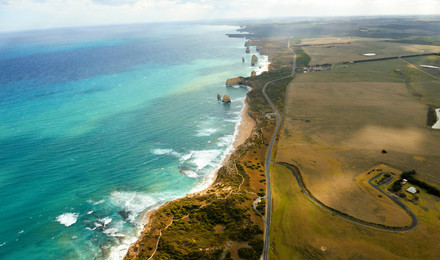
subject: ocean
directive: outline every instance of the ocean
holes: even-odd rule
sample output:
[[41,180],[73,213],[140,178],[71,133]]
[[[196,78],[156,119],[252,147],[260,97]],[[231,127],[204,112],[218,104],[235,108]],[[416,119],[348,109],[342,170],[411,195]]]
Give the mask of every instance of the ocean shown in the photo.
[[[179,23],[181,24],[151,24],[72,28],[0,34],[0,259],[122,259],[131,243],[135,242],[140,234],[143,213],[156,208],[166,202],[207,187],[225,155],[231,152],[232,143],[237,132],[248,87],[225,87],[225,80],[230,77],[249,76],[252,70],[263,70],[267,63],[267,57],[258,55],[254,46],[249,54],[245,53],[244,39],[226,37],[225,33],[235,33],[238,27]],[[231,95],[232,103],[227,105],[217,101],[217,93]],[[252,54],[259,56],[262,68],[249,66]]]

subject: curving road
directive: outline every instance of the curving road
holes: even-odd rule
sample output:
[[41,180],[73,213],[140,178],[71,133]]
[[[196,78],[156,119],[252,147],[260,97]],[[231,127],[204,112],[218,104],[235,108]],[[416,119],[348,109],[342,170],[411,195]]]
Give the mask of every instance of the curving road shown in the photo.
[[271,159],[273,144],[278,133],[280,126],[281,118],[278,110],[269,97],[266,93],[266,89],[270,84],[274,82],[292,77],[295,75],[296,63],[296,55],[294,51],[290,47],[290,39],[289,39],[287,47],[294,55],[292,69],[291,73],[287,76],[270,81],[265,84],[262,90],[262,92],[266,100],[276,114],[277,118],[276,127],[272,137],[267,151],[265,160],[266,180],[267,185],[266,192],[266,207],[265,222],[264,245],[263,256],[261,257],[265,260],[269,259],[268,258],[269,236],[270,230],[272,201],[271,192],[270,166],[273,163]]
[[408,226],[400,227],[391,227],[364,221],[346,214],[344,214],[331,208],[314,198],[311,194],[302,183],[301,178],[296,168],[291,165],[287,163],[276,163],[276,164],[284,166],[288,168],[294,175],[301,190],[312,202],[336,216],[341,217],[351,222],[365,226],[388,231],[407,231],[412,229],[417,226],[418,222],[416,217],[414,213],[404,204],[396,197],[391,196],[386,193],[378,187],[379,186],[371,183],[386,172],[383,172],[374,177],[369,180],[369,184],[386,196],[402,208],[411,216],[412,220],[412,224]]
[[[417,217],[416,216],[406,205],[402,203],[398,197],[388,195],[386,192],[379,188],[379,185],[371,183],[380,177],[387,172],[382,172],[369,180],[369,184],[377,190],[383,194],[394,202],[403,209],[410,215],[412,219],[412,223],[410,226],[406,227],[399,228],[398,230],[392,230],[395,231],[407,231],[412,229],[416,227],[418,223]],[[383,184],[387,185],[394,179],[390,178],[390,180]]]
[[375,180],[384,174],[384,172],[370,179],[369,184],[394,202],[408,213],[412,219],[412,224],[405,227],[389,227],[367,222],[339,212],[327,206],[314,198],[306,188],[302,184],[299,174],[294,167],[286,163],[276,163],[271,160],[273,144],[280,128],[281,118],[278,110],[266,93],[266,89],[271,83],[291,77],[295,76],[296,62],[296,54],[290,47],[290,41],[289,39],[287,47],[294,55],[292,70],[290,75],[267,82],[263,87],[262,92],[266,100],[273,110],[277,117],[276,127],[270,142],[265,159],[265,165],[267,186],[266,193],[266,206],[264,242],[264,246],[262,258],[264,260],[268,260],[269,244],[269,238],[271,218],[272,199],[271,192],[270,165],[275,163],[286,167],[293,172],[299,186],[305,195],[313,202],[322,208],[330,212],[351,222],[365,226],[388,231],[407,231],[416,227],[418,223],[417,218],[413,212],[404,204],[397,197],[391,196],[379,188],[379,186],[372,183]]

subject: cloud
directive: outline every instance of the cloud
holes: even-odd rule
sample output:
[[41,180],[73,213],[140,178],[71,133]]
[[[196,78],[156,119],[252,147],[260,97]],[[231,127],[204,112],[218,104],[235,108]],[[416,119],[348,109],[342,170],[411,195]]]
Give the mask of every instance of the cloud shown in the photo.
[[139,0],[93,0],[93,2],[98,4],[105,5],[112,5],[116,6],[121,5],[132,5],[136,4]]
[[0,0],[0,31],[8,31],[91,25],[96,25],[151,22],[235,18],[285,17],[292,16],[336,16],[359,15],[392,15],[415,14],[438,14],[440,9],[440,1],[432,0],[353,0],[349,1],[341,0],[317,0],[313,1],[305,0],[177,0]]

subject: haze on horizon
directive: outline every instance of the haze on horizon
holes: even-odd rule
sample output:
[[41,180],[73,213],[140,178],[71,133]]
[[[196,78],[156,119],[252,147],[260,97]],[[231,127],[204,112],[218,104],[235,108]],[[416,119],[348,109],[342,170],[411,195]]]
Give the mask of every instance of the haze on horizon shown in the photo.
[[237,0],[0,0],[0,32],[17,31],[65,27],[119,24],[200,20],[281,17],[313,17],[346,16],[399,15],[435,15],[440,14],[440,1],[432,0],[353,0],[349,1],[341,0],[330,1],[324,0]]

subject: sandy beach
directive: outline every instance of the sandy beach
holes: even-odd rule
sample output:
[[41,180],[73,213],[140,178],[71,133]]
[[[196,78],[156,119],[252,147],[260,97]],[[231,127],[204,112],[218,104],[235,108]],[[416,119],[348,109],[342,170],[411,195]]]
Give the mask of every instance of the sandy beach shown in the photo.
[[[203,194],[207,190],[214,184],[217,177],[218,171],[221,167],[227,164],[230,157],[235,150],[248,139],[251,134],[253,129],[256,125],[255,121],[249,114],[248,105],[245,97],[244,102],[244,107],[241,114],[241,120],[237,126],[236,132],[231,147],[225,157],[216,169],[214,174],[206,182],[207,185],[202,185],[203,188],[192,193],[187,194],[185,197],[191,197],[196,195]],[[139,234],[139,238],[145,233],[149,231],[154,218],[156,213],[160,208],[164,207],[174,201],[170,201],[162,205],[153,209],[146,210],[141,217],[141,223],[140,223],[143,228]],[[130,247],[137,243],[137,242],[131,244]],[[129,247],[127,252],[130,250]]]

